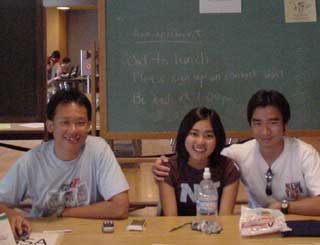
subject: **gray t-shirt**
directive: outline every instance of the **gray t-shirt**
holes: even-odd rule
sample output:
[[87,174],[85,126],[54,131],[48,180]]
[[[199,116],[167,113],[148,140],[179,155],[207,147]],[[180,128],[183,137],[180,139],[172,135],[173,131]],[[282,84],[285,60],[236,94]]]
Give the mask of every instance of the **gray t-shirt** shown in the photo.
[[61,206],[68,207],[75,207],[82,206],[104,200],[108,200],[113,196],[129,189],[126,179],[111,149],[104,139],[98,137],[88,136],[85,143],[82,147],[79,156],[75,159],[71,161],[63,161],[57,158],[54,152],[54,141],[50,141],[42,144],[31,150],[18,160],[8,172],[0,181],[0,201],[12,207],[18,206],[21,201],[28,197],[32,198],[32,209],[30,215],[32,217],[50,216],[56,212],[57,208]]

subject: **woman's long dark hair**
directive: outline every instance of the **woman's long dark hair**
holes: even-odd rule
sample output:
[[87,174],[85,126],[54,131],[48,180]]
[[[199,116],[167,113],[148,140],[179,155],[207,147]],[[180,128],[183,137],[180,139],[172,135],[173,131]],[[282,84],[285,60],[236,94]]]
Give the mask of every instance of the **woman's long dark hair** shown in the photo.
[[220,154],[225,145],[226,140],[225,137],[225,132],[219,116],[213,109],[209,109],[205,107],[199,107],[193,109],[185,115],[180,125],[177,136],[177,140],[175,149],[177,156],[177,163],[180,168],[182,163],[187,163],[189,159],[189,154],[186,149],[185,144],[185,140],[195,123],[202,120],[209,120],[213,129],[214,134],[216,138],[216,146],[213,152],[209,157],[209,165],[210,165],[216,162],[221,158]]

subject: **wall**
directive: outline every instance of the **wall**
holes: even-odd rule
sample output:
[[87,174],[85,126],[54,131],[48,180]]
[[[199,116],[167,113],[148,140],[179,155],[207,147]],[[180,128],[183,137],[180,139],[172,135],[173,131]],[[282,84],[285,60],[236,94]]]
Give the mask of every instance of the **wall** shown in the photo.
[[61,58],[62,58],[67,55],[68,52],[67,47],[67,21],[66,23],[67,17],[66,18],[67,13],[66,12],[57,10],[55,7],[51,7],[53,8],[46,8],[46,17],[47,31],[46,29],[47,35],[47,56],[51,56],[49,55],[55,50],[59,50],[61,54]]
[[68,22],[68,34],[67,32],[68,53],[73,65],[80,65],[80,49],[90,49],[90,44],[93,40],[97,42],[98,40],[98,35],[97,10],[71,10],[68,14],[67,20]]
[[59,15],[58,13],[59,19],[58,17],[59,23],[59,47],[61,55],[61,59],[63,59],[63,57],[67,56],[68,52],[67,47],[67,33],[68,29],[67,22],[67,16],[68,12],[58,10]]

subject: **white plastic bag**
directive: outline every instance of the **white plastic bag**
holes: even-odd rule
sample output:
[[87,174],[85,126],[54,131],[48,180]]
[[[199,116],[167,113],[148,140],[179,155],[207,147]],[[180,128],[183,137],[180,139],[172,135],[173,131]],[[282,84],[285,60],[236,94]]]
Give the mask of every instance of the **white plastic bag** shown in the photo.
[[242,206],[241,209],[241,215],[239,225],[240,234],[243,236],[252,236],[264,234],[274,233],[284,231],[288,231],[291,229],[287,225],[285,221],[285,217],[281,211],[274,209],[258,208],[252,209]]

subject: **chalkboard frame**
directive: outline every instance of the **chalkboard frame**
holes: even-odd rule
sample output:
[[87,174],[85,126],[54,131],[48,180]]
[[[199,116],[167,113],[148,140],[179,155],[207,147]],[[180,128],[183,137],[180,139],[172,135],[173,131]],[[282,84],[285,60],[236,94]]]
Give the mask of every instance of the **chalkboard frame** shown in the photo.
[[[100,78],[99,82],[100,90],[100,135],[106,139],[116,140],[127,139],[161,139],[176,138],[176,132],[166,131],[156,132],[113,132],[108,130],[108,116],[107,93],[108,86],[107,75],[107,65],[106,59],[108,52],[106,45],[106,40],[108,31],[106,27],[106,8],[106,1],[102,0],[98,1],[99,42],[99,56]],[[286,135],[291,136],[299,137],[308,136],[320,136],[320,129],[304,130],[288,130]],[[226,130],[227,137],[240,138],[247,138],[252,137],[251,133],[248,125],[248,130]]]
[[[32,112],[27,115],[12,115],[9,110],[6,115],[0,117],[0,122],[2,123],[41,122],[45,120],[46,96],[46,76],[45,59],[46,53],[45,48],[46,44],[45,31],[45,14],[43,9],[42,0],[32,0],[35,8],[34,24],[33,22],[34,30],[36,34],[34,41],[35,47],[33,47],[33,57],[31,57],[35,63],[27,63],[22,65],[28,70],[28,66],[34,70],[34,75],[33,79],[36,81],[35,84],[33,96],[36,98],[36,102],[32,106]],[[16,95],[14,103],[17,107],[21,106],[19,98],[27,95],[22,94],[17,94],[14,91],[10,94],[14,93]],[[9,64],[13,72],[17,72],[18,67],[23,64],[16,64],[13,60],[13,64]],[[8,9],[8,11],[15,11],[14,7],[10,6],[10,4],[2,3],[6,6],[2,6]],[[16,35],[20,35],[19,30],[11,30],[17,32]],[[12,82],[17,83],[17,87],[19,81],[9,81]],[[19,91],[19,88],[16,89]]]

